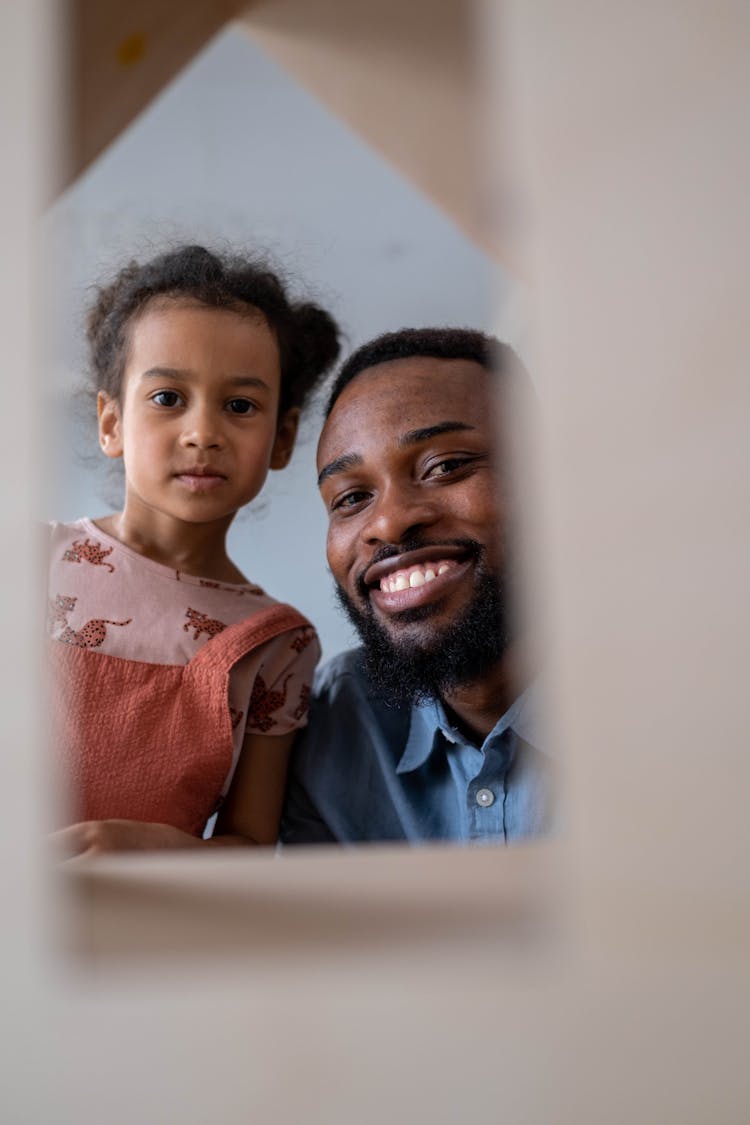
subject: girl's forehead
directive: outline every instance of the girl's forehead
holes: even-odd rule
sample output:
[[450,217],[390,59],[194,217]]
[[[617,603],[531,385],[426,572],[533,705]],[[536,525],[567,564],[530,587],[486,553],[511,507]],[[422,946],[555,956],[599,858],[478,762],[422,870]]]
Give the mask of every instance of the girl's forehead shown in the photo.
[[144,362],[175,363],[208,359],[224,363],[260,363],[278,368],[280,361],[277,341],[263,313],[250,305],[241,309],[208,306],[195,301],[171,298],[152,299],[133,324],[129,333],[127,364],[139,366]]
[[264,328],[270,332],[271,328],[265,315],[258,307],[241,302],[225,305],[209,305],[187,294],[166,294],[157,295],[149,299],[132,320],[133,328],[147,322],[158,322],[164,324],[179,322],[181,326],[192,322],[196,324],[209,321],[230,323],[234,321],[245,322],[257,328]]

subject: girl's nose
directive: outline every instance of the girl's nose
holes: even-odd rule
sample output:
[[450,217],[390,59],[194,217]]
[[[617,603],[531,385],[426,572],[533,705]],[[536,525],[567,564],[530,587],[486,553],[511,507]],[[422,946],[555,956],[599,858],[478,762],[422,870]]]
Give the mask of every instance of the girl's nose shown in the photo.
[[212,410],[196,408],[185,417],[185,424],[181,433],[180,442],[185,448],[210,449],[220,448],[223,444],[221,424]]
[[421,529],[435,524],[439,519],[441,514],[440,509],[434,498],[426,496],[417,485],[398,487],[390,487],[375,499],[368,508],[368,517],[361,533],[369,544],[383,543],[398,544]]

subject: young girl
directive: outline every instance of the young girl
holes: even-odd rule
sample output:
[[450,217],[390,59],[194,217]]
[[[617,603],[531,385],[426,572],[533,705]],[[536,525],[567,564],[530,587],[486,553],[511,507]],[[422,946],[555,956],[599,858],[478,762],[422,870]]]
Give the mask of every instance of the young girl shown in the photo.
[[[320,653],[314,629],[295,609],[277,603],[247,579],[227,555],[226,536],[236,512],[260,493],[269,469],[281,469],[290,461],[303,400],[338,356],[338,330],[330,315],[312,304],[291,304],[277,276],[252,261],[221,258],[200,247],[181,247],[142,265],[130,264],[99,295],[89,315],[88,335],[97,394],[99,444],[106,456],[124,461],[125,507],[113,515],[52,525],[49,600],[53,733],[75,809],[76,822],[56,834],[65,852],[220,844],[272,844],[276,841],[288,759],[295,729],[305,724],[312,671]],[[213,838],[201,839],[207,820],[219,809]]]

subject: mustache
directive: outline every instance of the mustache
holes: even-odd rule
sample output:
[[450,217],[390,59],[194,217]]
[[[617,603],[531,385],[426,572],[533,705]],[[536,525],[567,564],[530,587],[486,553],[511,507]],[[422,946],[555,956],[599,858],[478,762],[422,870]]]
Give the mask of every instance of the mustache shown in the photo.
[[364,600],[369,597],[369,589],[363,577],[373,565],[394,557],[413,551],[425,548],[435,548],[436,552],[445,547],[456,547],[465,551],[468,558],[475,561],[479,560],[483,552],[482,546],[476,541],[466,538],[444,539],[437,541],[432,541],[422,536],[413,535],[405,538],[398,544],[384,544],[374,552],[367,564],[363,567],[356,579],[357,592]]

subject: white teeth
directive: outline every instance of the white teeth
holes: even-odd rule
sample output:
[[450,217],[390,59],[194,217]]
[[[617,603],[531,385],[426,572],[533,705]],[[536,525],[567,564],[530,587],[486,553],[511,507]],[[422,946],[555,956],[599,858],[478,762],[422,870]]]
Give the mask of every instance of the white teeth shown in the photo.
[[450,570],[450,564],[441,562],[436,568],[431,565],[423,569],[418,566],[384,576],[380,583],[380,589],[385,592],[392,593],[412,588],[417,588],[435,580],[439,576]]

